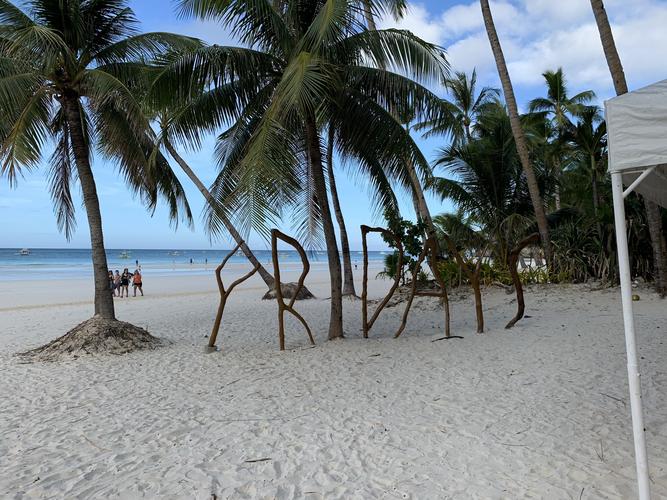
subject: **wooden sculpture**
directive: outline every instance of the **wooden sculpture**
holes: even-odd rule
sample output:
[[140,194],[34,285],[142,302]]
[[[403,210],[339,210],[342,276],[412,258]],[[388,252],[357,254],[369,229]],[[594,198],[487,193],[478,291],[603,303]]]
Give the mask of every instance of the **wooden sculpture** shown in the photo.
[[[303,288],[305,278],[309,271],[310,267],[305,251],[298,241],[292,238],[276,229],[271,230],[272,258],[274,268],[275,288],[276,299],[278,304],[279,342],[281,351],[285,350],[284,312],[288,311],[301,322],[305,329],[309,338],[311,345],[315,344],[310,328],[304,319],[293,307],[300,290]],[[278,257],[277,242],[279,239],[294,247],[299,254],[303,265],[303,269],[298,281],[296,290],[288,305],[284,302],[280,277],[280,270]]]
[[[378,227],[370,227],[365,225],[361,225],[363,260],[363,272],[362,293],[361,297],[362,303],[362,329],[364,338],[368,338],[368,333],[381,312],[387,304],[395,292],[399,285],[400,277],[400,271],[402,268],[404,256],[403,246],[399,238],[392,232],[386,229]],[[368,318],[368,303],[367,299],[368,291],[368,264],[367,235],[372,232],[382,234],[394,240],[398,251],[398,257],[397,272],[392,286],[373,314],[370,320]]]
[[[434,237],[429,237],[425,241],[421,252],[413,271],[413,279],[410,292],[403,315],[401,324],[394,336],[395,338],[399,337],[405,328],[410,309],[415,296],[432,296],[442,298],[444,305],[445,327],[445,338],[450,338],[450,314],[448,297],[445,284],[443,279],[437,268],[437,249],[436,242]],[[440,287],[440,291],[417,291],[417,280],[416,278],[422,263],[426,259],[433,275]]]
[[227,300],[234,288],[249,278],[258,271],[261,263],[257,262],[253,269],[240,278],[233,282],[228,289],[225,289],[221,276],[221,272],[227,262],[238,250],[244,241],[240,241],[223,260],[219,266],[215,270],[216,278],[220,294],[220,301],[213,327],[209,340],[208,347],[209,352],[215,351],[216,347],[215,346],[217,335],[219,331],[223,315]]

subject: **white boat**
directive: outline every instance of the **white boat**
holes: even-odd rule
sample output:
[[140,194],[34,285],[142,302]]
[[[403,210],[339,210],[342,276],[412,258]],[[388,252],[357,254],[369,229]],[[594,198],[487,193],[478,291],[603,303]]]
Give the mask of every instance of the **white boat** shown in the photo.
[[19,255],[26,256],[30,255],[31,253],[30,249],[24,248],[19,251]]
[[130,257],[130,253],[127,251],[122,251],[119,257],[122,259],[128,259]]

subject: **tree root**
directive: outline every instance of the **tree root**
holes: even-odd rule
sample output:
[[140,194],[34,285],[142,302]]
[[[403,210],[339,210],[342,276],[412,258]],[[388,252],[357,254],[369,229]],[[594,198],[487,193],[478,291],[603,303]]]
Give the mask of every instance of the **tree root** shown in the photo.
[[105,319],[98,316],[94,316],[76,326],[64,335],[43,346],[19,354],[17,355],[34,361],[55,361],[69,357],[75,358],[82,355],[111,354],[119,355],[137,350],[154,349],[164,344],[164,341],[153,336],[145,330],[129,323],[116,320]]

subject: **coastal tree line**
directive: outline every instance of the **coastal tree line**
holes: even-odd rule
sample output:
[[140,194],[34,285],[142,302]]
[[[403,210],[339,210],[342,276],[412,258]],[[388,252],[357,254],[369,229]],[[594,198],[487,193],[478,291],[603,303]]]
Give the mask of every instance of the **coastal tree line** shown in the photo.
[[[74,185],[79,183],[90,230],[95,286],[95,315],[87,329],[95,335],[134,331],[131,324],[117,322],[108,283],[102,219],[91,162],[95,153],[113,162],[130,188],[152,211],[161,200],[167,204],[172,222],[192,224],[192,213],[171,161],[187,175],[206,199],[206,223],[211,234],[229,233],[271,290],[275,280],[241,239],[251,229],[268,237],[272,227],[289,211],[297,221],[296,237],[307,244],[324,239],[331,279],[330,340],[344,336],[342,295],[355,295],[347,228],[336,189],[337,159],[369,184],[374,204],[386,214],[387,224],[415,240],[412,256],[419,254],[419,242],[434,235],[441,259],[439,270],[451,285],[470,284],[475,291],[478,331],[484,330],[480,286],[494,282],[508,283],[598,280],[615,284],[617,277],[610,184],[606,169],[605,123],[592,90],[571,92],[561,68],[544,71],[545,93],[529,102],[526,112],[520,115],[488,1],[479,1],[503,89],[478,88],[476,75],[451,70],[443,49],[403,29],[377,29],[375,18],[405,15],[404,0],[179,0],[177,7],[181,16],[216,21],[242,44],[238,47],[208,45],[198,39],[170,33],[143,33],[126,0],[31,0],[21,4],[0,0],[0,173],[15,185],[23,171],[47,165],[57,224],[69,239],[75,227]],[[633,274],[654,282],[659,294],[667,291],[667,250],[662,209],[634,194],[627,199]],[[628,91],[602,1],[590,0],[617,93]],[[211,186],[205,186],[181,153],[199,149],[208,135],[216,135],[214,158],[220,172]],[[443,146],[431,164],[414,140],[420,134],[441,137]],[[458,211],[432,216],[425,192],[453,202]],[[527,247],[545,266],[518,274],[516,263]],[[409,193],[418,222],[410,223],[399,211],[396,192]],[[392,267],[392,256],[388,256],[387,273],[410,272]],[[445,98],[432,90],[441,85]]]

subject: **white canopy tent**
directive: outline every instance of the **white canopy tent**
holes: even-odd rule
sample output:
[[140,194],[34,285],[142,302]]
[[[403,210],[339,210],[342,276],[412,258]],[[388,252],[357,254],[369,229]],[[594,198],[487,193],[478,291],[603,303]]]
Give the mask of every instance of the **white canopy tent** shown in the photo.
[[[667,79],[646,87],[605,101],[609,162],[609,170],[611,174],[623,312],[626,343],[628,376],[639,492],[639,500],[650,500],[650,493],[647,455],[644,428],[639,365],[636,344],[631,281],[627,237],[624,198],[633,191],[637,191],[648,199],[667,208]],[[623,184],[628,186],[624,192]]]

